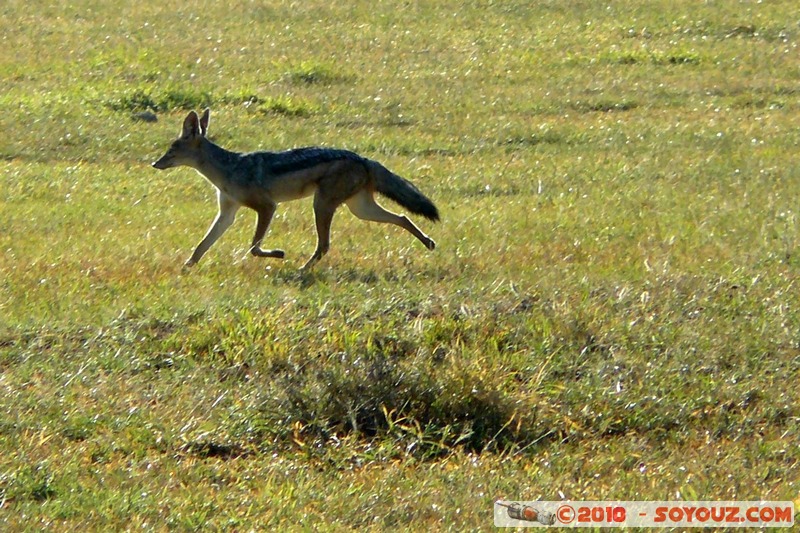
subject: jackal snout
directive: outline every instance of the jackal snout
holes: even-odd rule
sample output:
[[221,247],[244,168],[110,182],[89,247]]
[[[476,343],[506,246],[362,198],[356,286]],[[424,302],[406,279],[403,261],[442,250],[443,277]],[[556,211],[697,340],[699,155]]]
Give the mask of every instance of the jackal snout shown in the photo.
[[164,169],[171,168],[171,158],[168,153],[152,163],[152,166],[157,169]]
[[180,138],[174,141],[164,155],[156,161],[151,164],[155,169],[166,169],[188,164],[192,161],[194,155],[198,148],[193,145],[193,139],[187,138]]

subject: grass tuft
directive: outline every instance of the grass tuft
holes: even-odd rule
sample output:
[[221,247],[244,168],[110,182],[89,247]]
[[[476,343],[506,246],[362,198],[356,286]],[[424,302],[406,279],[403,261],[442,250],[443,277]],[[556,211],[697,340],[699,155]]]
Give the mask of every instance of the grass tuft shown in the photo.
[[56,486],[54,473],[45,465],[41,464],[35,466],[25,466],[10,475],[5,475],[1,478],[0,493],[0,501],[18,502],[28,500],[38,503],[42,503],[57,497],[58,493]]
[[365,439],[392,440],[393,447],[421,459],[428,459],[451,453],[459,447],[467,451],[506,451],[525,441],[527,426],[520,423],[515,402],[499,393],[481,377],[463,370],[420,372],[429,364],[415,358],[413,369],[391,356],[378,353],[364,359],[342,355],[326,359],[324,367],[306,369],[298,376],[287,375],[279,381],[277,403],[268,402],[263,408],[270,413],[284,413],[283,424],[303,429],[291,435],[292,440],[311,439],[321,444],[328,443],[333,435],[343,439],[352,434]]
[[124,93],[106,101],[106,105],[114,111],[127,112],[139,112],[143,111],[166,112],[197,109],[211,106],[217,101],[211,92],[199,89],[180,87],[174,87],[159,91],[155,91],[140,88]]
[[622,65],[640,65],[644,64],[657,65],[697,65],[701,64],[702,58],[700,54],[694,50],[690,49],[653,50],[646,48],[635,50],[624,50],[614,49],[608,52],[601,54],[599,58],[601,62]]
[[284,79],[290,83],[299,85],[322,86],[329,86],[335,84],[351,81],[353,77],[342,73],[341,67],[333,64],[328,64],[305,61],[288,69],[284,75]]
[[280,96],[278,97],[269,97],[259,101],[257,105],[257,109],[264,114],[275,114],[293,117],[309,117],[318,112],[319,108],[310,102],[288,96]]

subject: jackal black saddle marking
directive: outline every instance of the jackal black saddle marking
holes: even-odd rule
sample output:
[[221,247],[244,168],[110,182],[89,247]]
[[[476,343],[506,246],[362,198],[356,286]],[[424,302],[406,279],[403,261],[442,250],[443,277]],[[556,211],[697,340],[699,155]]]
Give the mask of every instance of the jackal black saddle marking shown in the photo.
[[315,166],[319,164],[342,160],[346,160],[362,162],[366,160],[357,154],[348,150],[313,147],[306,147],[269,154],[268,171],[273,174],[281,174],[294,172],[304,170]]

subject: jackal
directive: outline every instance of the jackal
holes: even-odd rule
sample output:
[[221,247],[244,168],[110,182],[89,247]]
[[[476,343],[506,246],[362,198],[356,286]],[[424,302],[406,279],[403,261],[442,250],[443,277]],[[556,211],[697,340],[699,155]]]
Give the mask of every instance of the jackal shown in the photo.
[[381,193],[410,211],[434,221],[439,220],[438,209],[416,186],[374,161],[347,150],[311,147],[275,152],[238,153],[229,151],[215,144],[207,138],[210,112],[207,108],[201,117],[192,110],[183,122],[182,132],[163,156],[151,165],[159,170],[186,165],[195,169],[217,188],[219,211],[208,231],[186,263],[187,267],[196,264],[214,243],[231,225],[239,208],[245,206],[257,211],[257,224],[249,251],[253,256],[283,258],[284,250],[262,250],[261,244],[278,204],[312,195],[318,241],[315,252],[302,268],[308,269],[329,251],[331,222],[336,209],[344,202],[358,219],[394,224],[410,232],[430,250],[435,249],[435,242],[406,217],[386,210],[375,201],[374,192]]

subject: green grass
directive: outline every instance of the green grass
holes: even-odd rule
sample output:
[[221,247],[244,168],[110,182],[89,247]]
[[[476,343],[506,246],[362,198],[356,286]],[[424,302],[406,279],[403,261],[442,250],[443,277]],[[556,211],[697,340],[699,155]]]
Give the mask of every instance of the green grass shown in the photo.
[[[173,9],[156,2],[35,4],[12,1],[0,8],[5,53],[0,58],[0,174],[0,526],[8,530],[223,529],[491,529],[494,499],[795,500],[800,496],[800,315],[797,304],[800,101],[796,55],[799,35],[793,2],[626,2],[374,3],[197,3]],[[180,269],[217,209],[211,187],[190,169],[156,172],[150,166],[177,133],[187,109],[212,106],[211,137],[223,146],[244,151],[320,144],[356,150],[416,182],[441,208],[442,224],[420,223],[439,245],[431,254],[399,229],[361,223],[344,210],[334,219],[332,251],[310,274],[297,272],[316,244],[309,200],[281,205],[266,244],[287,250],[285,261],[259,260],[245,254],[256,217],[243,210],[236,224],[191,273]],[[159,117],[155,123],[135,119],[145,110]]]

